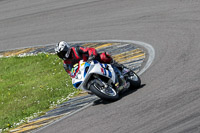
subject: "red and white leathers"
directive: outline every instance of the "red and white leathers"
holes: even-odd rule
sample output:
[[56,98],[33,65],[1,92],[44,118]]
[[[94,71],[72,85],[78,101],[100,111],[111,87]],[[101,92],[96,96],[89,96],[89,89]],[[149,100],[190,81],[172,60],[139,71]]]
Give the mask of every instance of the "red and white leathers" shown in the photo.
[[113,59],[112,58],[109,54],[105,53],[105,52],[100,54],[98,53],[97,52],[95,48],[91,48],[79,46],[75,47],[71,47],[71,51],[69,57],[65,60],[64,61],[64,67],[66,71],[70,76],[71,74],[71,70],[74,64],[78,63],[81,60],[87,61],[89,57],[94,56],[96,60],[100,61],[102,63],[111,63]]

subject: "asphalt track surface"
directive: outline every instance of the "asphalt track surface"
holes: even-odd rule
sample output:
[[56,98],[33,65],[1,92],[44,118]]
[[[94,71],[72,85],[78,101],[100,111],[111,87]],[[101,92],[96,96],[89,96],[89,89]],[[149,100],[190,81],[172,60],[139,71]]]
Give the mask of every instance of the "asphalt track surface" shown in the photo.
[[109,40],[113,39],[122,40],[135,40],[145,42],[151,44],[155,50],[155,60],[149,69],[141,75],[142,82],[146,86],[136,91],[128,94],[118,101],[113,103],[98,103],[74,115],[40,131],[45,133],[69,133],[103,133],[101,132],[110,133],[168,133],[200,133],[200,127],[200,53],[200,0],[116,0],[75,0],[71,1],[67,0],[14,0],[0,0],[0,50],[3,50],[36,45],[48,44],[57,42],[61,40],[72,41],[101,40]]

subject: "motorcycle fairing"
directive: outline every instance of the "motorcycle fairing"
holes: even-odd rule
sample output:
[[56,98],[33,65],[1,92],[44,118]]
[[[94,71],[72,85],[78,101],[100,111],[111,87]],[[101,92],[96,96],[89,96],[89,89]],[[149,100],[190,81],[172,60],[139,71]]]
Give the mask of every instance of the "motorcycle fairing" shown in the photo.
[[72,83],[75,88],[80,89],[87,90],[87,89],[86,85],[88,81],[93,74],[96,74],[104,76],[108,78],[111,78],[114,83],[115,83],[115,76],[116,76],[114,71],[111,65],[109,64],[104,64],[99,62],[95,60],[91,61],[91,63],[85,62],[82,60],[80,60],[79,63],[76,74],[73,78],[72,76]]

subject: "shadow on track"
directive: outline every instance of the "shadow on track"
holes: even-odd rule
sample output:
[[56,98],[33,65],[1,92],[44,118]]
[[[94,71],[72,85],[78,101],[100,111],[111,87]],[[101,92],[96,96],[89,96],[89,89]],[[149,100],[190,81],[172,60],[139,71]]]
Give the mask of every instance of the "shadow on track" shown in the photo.
[[[147,85],[145,84],[143,84],[139,87],[141,88],[133,89],[129,89],[124,92],[120,94],[120,96],[119,100],[123,98],[124,97],[129,95],[144,87],[145,86]],[[101,99],[97,99],[99,100],[94,101],[93,107],[94,106],[101,104],[110,104],[118,101],[118,100],[116,101],[106,101]]]

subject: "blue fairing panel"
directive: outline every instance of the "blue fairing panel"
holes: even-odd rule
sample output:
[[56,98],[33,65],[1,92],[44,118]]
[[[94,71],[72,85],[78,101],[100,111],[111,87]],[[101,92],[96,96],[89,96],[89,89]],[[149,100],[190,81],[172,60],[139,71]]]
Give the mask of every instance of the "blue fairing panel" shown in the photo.
[[84,66],[85,70],[84,71],[84,78],[86,76],[87,72],[88,69],[86,69],[90,67],[90,64],[86,62]]
[[80,87],[79,86],[82,82],[81,80],[80,82],[78,82],[72,85],[76,88]]

